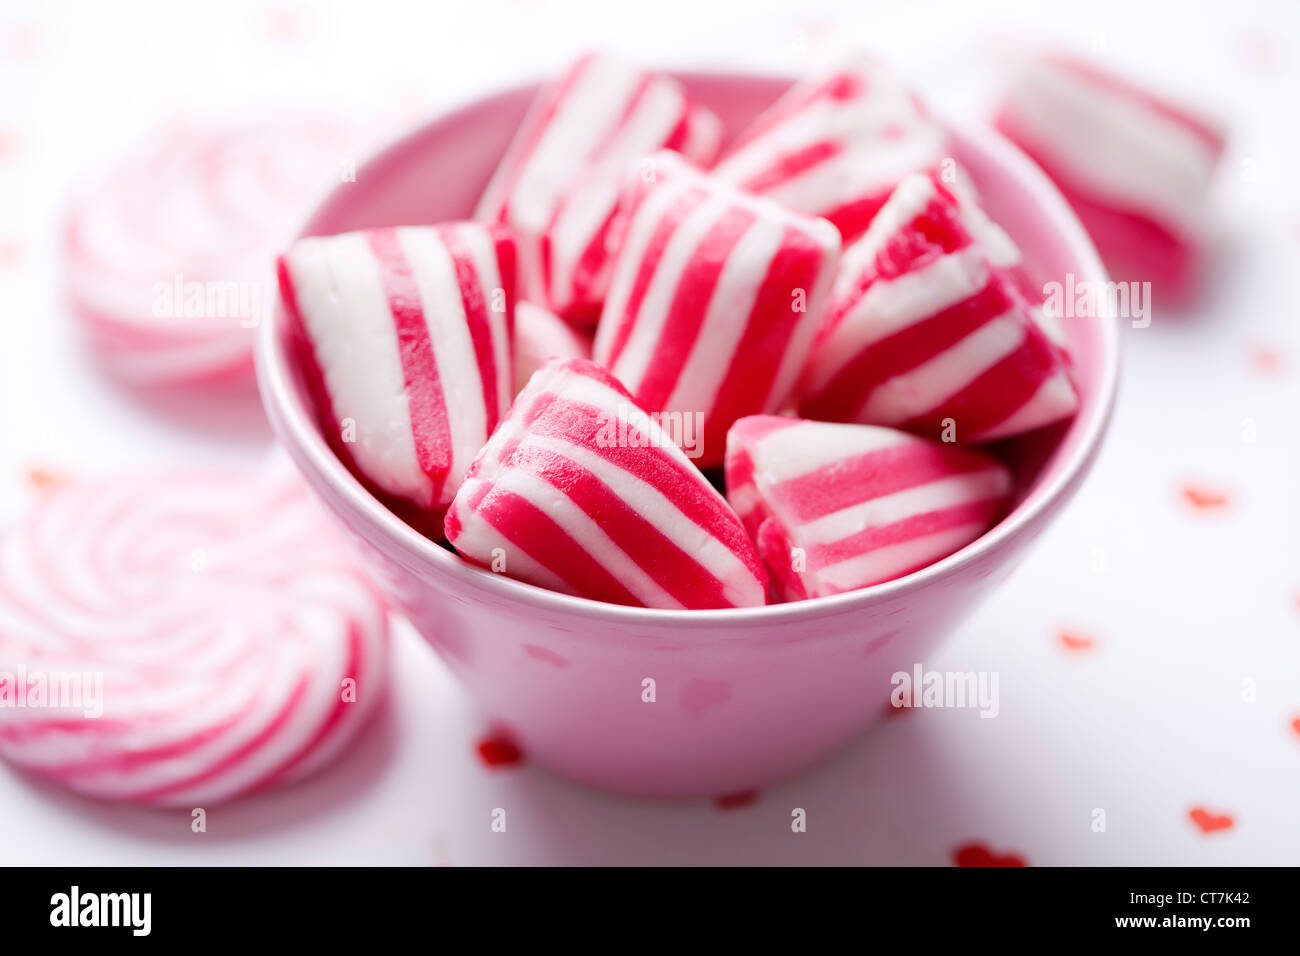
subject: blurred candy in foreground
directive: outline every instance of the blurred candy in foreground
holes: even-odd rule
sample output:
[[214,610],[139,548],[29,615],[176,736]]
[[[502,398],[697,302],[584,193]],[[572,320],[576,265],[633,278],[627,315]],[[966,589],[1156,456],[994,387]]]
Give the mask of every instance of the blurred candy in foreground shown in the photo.
[[305,776],[334,759],[381,703],[387,686],[388,623],[384,604],[300,478],[278,464],[264,469],[146,474],[71,482],[44,494],[3,539],[0,562],[0,757],[85,796],[159,806],[204,807]]

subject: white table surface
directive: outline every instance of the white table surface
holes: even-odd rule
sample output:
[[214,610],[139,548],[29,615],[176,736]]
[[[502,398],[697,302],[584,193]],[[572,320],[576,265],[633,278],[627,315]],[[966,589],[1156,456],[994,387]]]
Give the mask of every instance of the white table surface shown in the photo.
[[[668,66],[800,69],[837,37],[855,37],[888,53],[944,112],[983,113],[1007,52],[1040,39],[1068,43],[1223,109],[1234,131],[1216,195],[1220,237],[1208,292],[1191,313],[1157,311],[1150,329],[1126,330],[1124,383],[1112,431],[1090,481],[1016,575],[928,662],[933,668],[998,672],[1002,713],[990,721],[971,711],[915,711],[882,722],[832,762],[739,808],[630,801],[583,790],[530,765],[490,770],[475,754],[483,723],[433,654],[405,627],[398,629],[391,708],[344,761],[307,784],[209,811],[207,833],[191,833],[188,815],[92,804],[0,767],[0,864],[326,863],[485,864],[657,863],[948,864],[956,847],[974,842],[1038,865],[1300,863],[1300,423],[1300,305],[1292,283],[1300,272],[1300,110],[1300,7],[1292,3],[1178,4],[1178,16],[1110,0],[1060,4],[870,3],[547,3],[510,0],[418,4],[381,2],[318,4],[10,3],[0,13],[0,440],[0,517],[16,514],[32,496],[31,469],[85,475],[138,464],[253,461],[270,440],[252,394],[161,405],[104,379],[84,352],[60,300],[54,229],[70,188],[163,119],[266,104],[313,105],[399,127],[478,93],[555,70],[580,49],[603,46]],[[1232,817],[1232,827],[1205,835],[1188,817],[1193,807]],[[1187,485],[1228,496],[1219,508],[1193,509],[1182,490]],[[790,832],[793,807],[807,810],[807,833]],[[507,808],[508,832],[492,833],[491,811]],[[1089,648],[1066,648],[1062,631],[1092,639]],[[1094,809],[1106,811],[1106,831],[1093,831]]]

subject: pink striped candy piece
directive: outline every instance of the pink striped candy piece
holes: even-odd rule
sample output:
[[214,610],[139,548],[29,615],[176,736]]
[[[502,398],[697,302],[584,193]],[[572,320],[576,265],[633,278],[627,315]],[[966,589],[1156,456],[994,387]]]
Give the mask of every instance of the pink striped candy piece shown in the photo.
[[840,238],[831,223],[793,213],[770,200],[753,197],[696,170],[671,153],[660,153],[649,160],[653,175],[640,177],[627,197],[619,226],[623,240],[595,340],[593,357],[626,386],[643,408],[679,415],[685,423],[701,422],[702,443],[694,451],[700,468],[720,464],[724,456],[726,429],[743,415],[776,410],[789,398],[812,341],[840,254]]
[[831,220],[848,243],[863,233],[877,211],[905,174],[938,164],[948,149],[943,131],[929,119],[918,99],[892,72],[873,59],[863,57],[796,84],[745,131],[719,162],[714,173],[750,191],[769,197],[797,211]]
[[914,173],[903,181],[862,238],[847,251],[801,383],[800,414],[813,419],[894,426],[947,440],[980,442],[1019,434],[1071,415],[1078,405],[1063,349],[1043,331],[1041,306],[1026,301],[1014,273],[991,262],[990,249],[970,232],[971,212],[938,177]]
[[627,164],[664,147],[707,166],[717,156],[722,125],[711,112],[690,102],[678,81],[645,71],[606,55],[587,55],[578,60],[559,81],[541,90],[480,201],[474,218],[508,224],[519,238],[521,284],[525,295],[580,325],[592,326],[598,316],[608,278],[607,234]]
[[275,284],[270,264],[277,248],[289,241],[321,192],[334,183],[356,144],[356,131],[321,117],[287,115],[162,130],[73,201],[63,226],[61,249],[67,294],[96,358],[113,375],[134,385],[182,386],[251,379],[253,330],[274,306]]
[[381,702],[386,688],[388,633],[385,606],[300,479],[254,470],[149,474],[84,481],[49,490],[0,543],[0,756],[19,767],[90,797],[171,807],[206,807],[261,789],[298,780],[335,758]]
[[997,127],[1031,156],[1053,178],[1074,207],[1117,279],[1150,281],[1176,296],[1186,292],[1205,241],[1208,199],[1214,174],[1225,148],[1225,136],[1217,123],[1082,61],[1067,56],[1047,55],[1034,58],[1015,80],[999,110]]
[[535,372],[551,358],[591,358],[591,337],[573,327],[546,309],[533,303],[520,301],[516,306],[515,319],[515,392],[521,391]]
[[957,551],[983,534],[1005,509],[1012,486],[1011,474],[999,461],[981,452],[934,442],[892,429],[859,425],[832,424],[775,416],[753,416],[738,421],[729,432],[726,471],[728,497],[757,543],[779,599],[799,600],[863,588],[909,574]]
[[1034,280],[1027,267],[1021,250],[1008,233],[989,216],[980,203],[979,195],[967,171],[958,164],[945,162],[941,167],[925,171],[937,190],[942,190],[954,201],[961,224],[983,251],[991,267],[1004,273],[1028,305],[1030,314],[1067,366],[1072,365],[1068,342],[1060,318],[1046,308],[1043,284]]
[[449,503],[470,464],[508,408],[513,392],[514,243],[503,227],[466,222],[427,227],[403,227],[300,240],[280,259],[281,294],[303,341],[302,358],[307,366],[326,434],[342,458],[377,492],[397,504],[424,530],[440,528],[442,511]]
[[536,373],[471,469],[446,516],[446,535],[454,547],[469,560],[515,578],[558,591],[617,604],[677,609],[763,605],[766,575],[737,516],[654,418],[637,407],[625,389],[599,366],[584,360],[553,360]]

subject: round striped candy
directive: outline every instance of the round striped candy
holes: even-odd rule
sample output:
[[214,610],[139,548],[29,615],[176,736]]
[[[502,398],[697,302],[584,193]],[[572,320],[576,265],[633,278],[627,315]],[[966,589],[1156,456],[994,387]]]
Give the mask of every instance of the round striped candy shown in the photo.
[[583,360],[553,360],[536,373],[471,469],[446,516],[447,538],[460,553],[477,564],[542,587],[612,603],[663,608],[714,608],[764,604],[765,574],[736,514],[677,446],[670,422],[641,411],[624,388],[599,366]]
[[1063,348],[1044,331],[1041,306],[1025,300],[1021,281],[1011,269],[993,263],[990,249],[971,232],[972,213],[938,177],[913,173],[901,183],[863,237],[846,250],[824,320],[801,379],[799,414],[812,419],[886,425],[963,442],[980,442],[1019,434],[1072,415],[1078,401]]
[[62,232],[62,257],[68,297],[99,362],[118,378],[143,385],[181,385],[250,378],[253,328],[270,313],[276,291],[270,263],[276,249],[289,240],[319,193],[339,178],[356,140],[356,132],[334,121],[307,116],[275,116],[198,128],[180,126],[163,130],[72,203]]
[[163,806],[204,807],[263,788],[300,779],[334,758],[381,701],[386,680],[387,616],[380,599],[301,482],[273,472],[247,471],[154,474],[71,483],[50,491],[6,534],[0,547],[0,757],[83,795]]
[[627,164],[665,147],[707,166],[716,157],[722,126],[711,112],[690,102],[679,83],[666,76],[646,72],[610,56],[593,54],[578,59],[558,82],[542,88],[479,203],[475,218],[509,225],[518,237],[522,288],[526,295],[579,325],[591,326],[598,317],[608,278],[608,233]]
[[758,545],[779,600],[799,600],[853,590],[901,577],[951,554],[982,535],[1005,509],[1013,483],[1009,472],[998,460],[974,450],[946,445],[883,427],[821,423],[779,416],[753,416],[739,420],[729,432],[726,471],[728,498]]
[[504,227],[466,222],[435,226],[388,228],[299,241],[279,260],[281,292],[301,340],[300,359],[305,363],[327,437],[345,462],[380,495],[404,508],[421,529],[440,537],[441,516],[469,466],[509,406],[513,393],[514,243]]

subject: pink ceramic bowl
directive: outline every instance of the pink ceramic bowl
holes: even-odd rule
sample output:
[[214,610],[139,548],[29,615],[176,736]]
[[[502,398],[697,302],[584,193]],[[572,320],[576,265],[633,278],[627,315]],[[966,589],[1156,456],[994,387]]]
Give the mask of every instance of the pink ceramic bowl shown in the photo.
[[[755,788],[827,756],[882,713],[888,702],[891,674],[922,662],[982,597],[997,587],[1084,480],[1106,427],[1118,378],[1116,323],[1078,320],[1067,323],[1082,392],[1082,407],[1073,422],[1006,444],[1002,449],[1022,483],[1015,511],[976,543],[922,571],[868,590],[793,604],[743,610],[663,611],[602,604],[554,593],[473,567],[408,527],[364,490],[327,447],[287,346],[285,316],[279,314],[261,330],[257,358],[260,390],[274,430],[310,483],[351,533],[384,588],[497,724],[515,736],[531,759],[578,780],[619,791],[655,796],[711,796]],[[467,217],[536,90],[526,87],[491,96],[426,125],[382,152],[326,199],[303,234],[327,234],[374,226],[433,222]],[[1028,159],[992,131],[954,131],[954,156],[971,171],[992,214],[1020,242],[1035,278],[1106,279],[1089,239],[1055,188]],[[733,133],[784,89],[789,81],[770,77],[690,74],[680,77],[697,100],[716,110]]]

